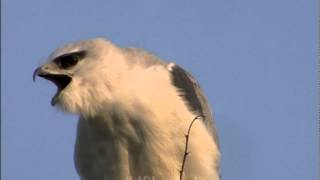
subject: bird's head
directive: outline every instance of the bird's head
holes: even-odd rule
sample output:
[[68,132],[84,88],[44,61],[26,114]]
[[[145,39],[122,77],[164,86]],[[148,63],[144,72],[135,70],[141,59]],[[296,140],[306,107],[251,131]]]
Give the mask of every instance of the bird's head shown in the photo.
[[126,66],[122,60],[121,53],[115,53],[120,50],[110,42],[100,38],[68,44],[54,51],[49,57],[47,62],[36,69],[33,74],[33,78],[35,81],[36,75],[53,82],[57,87],[57,91],[50,102],[53,106],[57,105],[66,111],[79,114],[80,113],[90,113],[93,109],[97,109],[99,107],[94,107],[93,104],[98,105],[97,101],[112,101],[112,91],[114,83],[121,75],[120,74]]

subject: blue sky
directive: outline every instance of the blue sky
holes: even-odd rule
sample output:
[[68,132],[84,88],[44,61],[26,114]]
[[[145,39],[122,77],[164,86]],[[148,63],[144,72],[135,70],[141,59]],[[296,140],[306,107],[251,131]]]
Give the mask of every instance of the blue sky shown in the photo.
[[65,179],[74,180],[78,179],[73,163],[73,147],[75,139],[77,117],[61,112],[50,106],[50,100],[55,92],[55,86],[42,79],[33,84],[31,75],[34,69],[43,62],[53,49],[67,42],[102,36],[108,38],[120,46],[131,46],[144,48],[162,58],[174,61],[190,71],[196,76],[208,97],[213,109],[220,136],[222,159],[222,180],[309,180],[319,178],[318,169],[318,153],[316,94],[317,22],[317,1],[294,0],[260,1],[252,0],[234,1],[209,0],[199,1],[151,1],[147,0],[133,1],[112,0],[108,1],[96,0],[89,1],[63,0],[48,1],[38,0],[19,1],[15,0],[2,0],[1,15],[2,30],[1,77],[2,92],[1,97],[1,143],[2,179],[44,179],[48,180]]

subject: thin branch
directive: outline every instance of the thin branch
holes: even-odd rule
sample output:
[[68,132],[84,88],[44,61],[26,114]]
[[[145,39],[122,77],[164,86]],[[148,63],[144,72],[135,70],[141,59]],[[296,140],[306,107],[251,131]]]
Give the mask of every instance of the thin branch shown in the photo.
[[190,124],[188,129],[187,134],[185,134],[186,141],[185,146],[184,154],[182,164],[180,172],[179,170],[180,176],[180,180],[184,179],[183,178],[183,176],[184,168],[187,156],[188,154],[189,156],[190,152],[188,152],[189,138],[190,133],[191,129],[192,126],[194,122],[198,119],[202,117],[203,119],[203,116],[199,115],[195,117]]

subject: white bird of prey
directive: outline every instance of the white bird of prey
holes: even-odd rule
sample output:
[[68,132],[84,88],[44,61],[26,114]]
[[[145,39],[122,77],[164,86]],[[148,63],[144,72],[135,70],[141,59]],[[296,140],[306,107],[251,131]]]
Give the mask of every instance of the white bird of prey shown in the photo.
[[217,135],[208,103],[198,84],[192,76],[176,64],[165,62],[143,50],[132,48],[120,48],[104,38],[97,38],[68,44],[54,51],[48,58],[48,62],[39,67],[34,71],[33,78],[39,76],[53,82],[57,87],[57,91],[50,103],[59,107],[65,111],[79,115],[74,156],[76,169],[82,180],[179,180],[186,142],[186,135],[189,125],[196,116],[203,115],[204,118],[197,120],[193,125],[191,131],[187,150],[191,153],[186,157],[183,175],[183,180],[219,180],[219,151]]

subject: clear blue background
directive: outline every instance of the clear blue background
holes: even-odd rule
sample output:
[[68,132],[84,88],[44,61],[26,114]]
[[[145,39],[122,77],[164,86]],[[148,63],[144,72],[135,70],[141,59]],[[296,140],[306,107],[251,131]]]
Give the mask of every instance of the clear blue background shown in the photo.
[[50,1],[36,0],[21,1],[15,0],[3,0],[1,15],[2,31],[1,78],[2,92],[1,161],[2,179],[11,180],[25,179],[36,180],[78,179],[73,163],[73,151],[77,117],[61,112],[50,106],[50,100],[55,92],[55,86],[42,79],[33,84],[31,77],[33,70],[42,63],[53,49],[67,42],[101,36],[109,38],[120,46],[132,46],[145,48],[164,59],[173,60],[193,73],[200,82],[213,107],[221,141],[222,161],[222,180],[309,180],[318,178],[318,153],[316,94],[317,24],[317,2],[304,0],[274,0],[270,1],[248,0],[238,1],[234,0],[174,1],[165,0],[157,1],[144,0],[140,1],[102,0],[81,1],[77,0],[54,0]]

